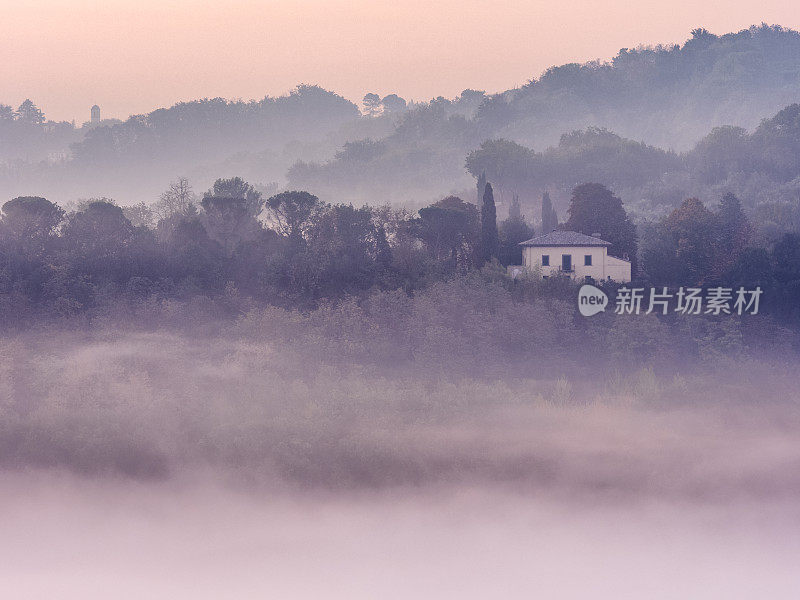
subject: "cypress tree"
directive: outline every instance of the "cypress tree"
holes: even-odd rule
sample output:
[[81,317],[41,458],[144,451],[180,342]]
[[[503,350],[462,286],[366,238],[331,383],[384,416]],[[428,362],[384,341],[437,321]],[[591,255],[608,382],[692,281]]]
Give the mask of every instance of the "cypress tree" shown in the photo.
[[520,200],[518,194],[514,194],[511,204],[510,203],[508,218],[511,220],[522,220],[523,218],[521,211],[521,205]]
[[492,184],[486,183],[481,210],[481,258],[483,263],[488,262],[498,257],[500,244],[496,216],[496,208],[493,196]]
[[522,264],[522,249],[518,244],[534,236],[533,228],[526,223],[525,217],[522,213],[521,204],[518,195],[515,194],[509,208],[509,215],[507,219],[498,226],[501,244],[500,247],[499,259],[502,265]]
[[558,227],[558,218],[555,210],[553,207],[549,194],[546,190],[542,196],[541,214],[542,224],[542,234],[546,234],[552,231]]
[[483,197],[484,195],[487,182],[485,171],[480,174],[477,180],[477,198],[478,204],[482,206]]

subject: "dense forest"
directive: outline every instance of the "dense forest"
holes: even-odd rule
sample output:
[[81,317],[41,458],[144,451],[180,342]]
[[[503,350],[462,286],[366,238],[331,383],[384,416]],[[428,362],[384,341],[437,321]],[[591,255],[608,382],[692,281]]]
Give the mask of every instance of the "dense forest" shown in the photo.
[[493,181],[506,199],[515,195],[532,200],[544,191],[549,191],[563,211],[572,188],[582,181],[598,181],[616,190],[624,200],[627,208],[640,220],[650,220],[665,215],[687,197],[697,197],[712,205],[725,193],[735,193],[752,214],[761,236],[772,239],[787,228],[794,229],[798,220],[798,202],[800,190],[800,104],[792,104],[765,120],[751,133],[739,127],[716,127],[691,150],[680,155],[624,139],[606,130],[593,128],[564,135],[557,146],[539,153],[507,140],[486,141],[466,158],[467,169],[476,177],[483,173]]
[[[501,193],[509,186],[517,186],[523,206],[548,186],[559,186],[581,153],[586,160],[610,147],[619,160],[636,160],[626,179],[609,166],[568,182],[562,194],[552,192],[556,205],[565,208],[571,186],[590,179],[612,187],[643,216],[665,203],[675,208],[683,195],[701,195],[693,181],[686,181],[685,166],[693,154],[708,156],[701,183],[709,186],[717,176],[714,150],[727,145],[725,135],[739,141],[753,134],[761,122],[799,99],[800,89],[800,33],[764,24],[721,36],[697,28],[683,45],[624,48],[610,61],[554,66],[522,87],[495,94],[466,89],[457,99],[439,97],[426,102],[412,102],[395,95],[366,94],[361,107],[318,86],[301,85],[287,95],[246,102],[215,98],[182,103],[124,120],[82,125],[53,122],[30,100],[17,108],[0,105],[0,195],[7,197],[33,193],[64,202],[77,197],[109,196],[126,205],[155,196],[178,173],[206,188],[217,178],[241,175],[264,189],[305,189],[330,201],[377,204],[389,202],[415,208],[452,193],[461,194],[472,185],[464,166],[466,155],[495,153],[494,162],[502,161],[507,153],[541,153],[543,157],[532,171],[510,174],[511,180],[492,175],[506,204],[512,199]],[[747,205],[764,199],[746,169],[734,191]],[[792,192],[779,187],[768,195],[783,197]]]
[[[493,95],[467,89],[457,98],[414,103],[394,95],[367,94],[362,107],[317,86],[302,85],[286,96],[249,102],[215,99],[183,103],[121,122],[104,121],[82,125],[49,122],[33,102],[0,107],[3,189],[25,191],[6,194],[0,221],[0,322],[5,329],[52,322],[79,324],[121,318],[143,323],[192,322],[196,314],[230,320],[252,318],[253,311],[284,311],[277,321],[324,328],[324,339],[337,339],[353,324],[363,335],[347,338],[347,349],[394,362],[394,352],[418,357],[425,345],[443,339],[469,357],[477,344],[496,346],[508,365],[539,345],[586,350],[604,344],[637,361],[656,352],[634,346],[630,355],[621,350],[634,339],[693,341],[682,357],[698,357],[718,342],[742,352],[799,347],[800,310],[800,103],[799,33],[762,25],[720,37],[698,29],[683,46],[622,50],[612,62],[557,67],[520,89]],[[556,228],[602,235],[616,256],[630,255],[637,286],[760,286],[764,293],[760,314],[751,318],[696,318],[691,324],[654,317],[624,320],[607,313],[589,327],[575,315],[576,284],[567,279],[509,278],[504,267],[521,263],[520,241]],[[479,315],[480,330],[467,343],[463,314]],[[41,159],[67,145],[68,155]],[[82,196],[75,190],[91,188],[105,192]]]
[[[536,233],[516,204],[509,218],[498,220],[491,182],[484,182],[482,208],[451,195],[413,213],[403,209],[325,203],[307,191],[285,191],[266,198],[245,180],[234,178],[218,181],[199,198],[184,178],[173,183],[157,203],[121,207],[106,199],[88,200],[65,209],[41,197],[18,197],[3,204],[0,225],[0,325],[8,330],[55,323],[73,326],[110,322],[155,326],[194,327],[197,323],[247,321],[297,340],[309,335],[319,348],[332,346],[337,356],[397,365],[428,355],[477,369],[476,357],[492,356],[507,368],[531,360],[547,347],[565,364],[584,369],[605,361],[650,364],[661,356],[667,365],[697,366],[724,356],[779,354],[800,346],[800,312],[795,301],[800,290],[800,234],[785,233],[772,243],[759,242],[737,196],[727,193],[712,210],[691,197],[660,220],[635,226],[614,192],[597,182],[575,186],[562,228],[600,235],[612,243],[611,252],[636,256],[635,285],[761,287],[764,297],[757,315],[639,316],[605,314],[587,323],[576,311],[577,284],[566,276],[543,279],[535,273],[512,280],[502,266],[520,263],[519,243]],[[620,285],[609,281],[603,284],[611,293]]]
[[[295,598],[347,599],[486,598],[798,599],[800,480],[800,31],[763,23],[727,35],[687,27],[679,44],[616,49],[607,40],[674,39],[675,23],[757,23],[767,13],[798,27],[800,6],[682,4],[469,2],[70,2],[49,0],[5,6],[0,21],[8,87],[0,92],[0,591],[0,598],[76,600]],[[549,57],[594,57],[585,48],[602,48],[606,59],[533,70]],[[47,118],[85,102],[85,124]],[[432,86],[448,86],[448,97],[400,97]],[[155,108],[143,114],[112,114],[114,104]],[[347,98],[328,88],[335,83],[365,96]]]
[[16,111],[7,105],[0,106],[0,190],[31,186],[62,198],[97,194],[112,195],[130,202],[138,197],[151,195],[177,172],[200,176],[208,170],[225,171],[234,168],[246,174],[257,174],[260,182],[268,185],[281,176],[296,157],[323,155],[337,146],[338,139],[327,137],[347,125],[371,124],[365,119],[359,121],[358,106],[317,86],[301,85],[287,95],[246,102],[213,98],[181,103],[142,115],[134,115],[123,122],[108,120],[75,128],[74,124],[48,122],[40,109],[28,99]]
[[[472,115],[452,111],[461,101],[438,99],[403,116],[389,136],[348,146],[331,159],[321,163],[295,165],[289,173],[289,184],[346,200],[366,200],[371,197],[423,199],[429,189],[442,194],[467,188],[468,182],[463,173],[464,156],[487,144],[482,150],[509,171],[512,182],[492,174],[496,182],[518,186],[524,204],[525,195],[558,183],[584,157],[581,169],[592,169],[589,160],[601,157],[609,146],[627,175],[609,171],[610,163],[596,169],[591,179],[616,187],[627,203],[645,198],[644,210],[665,200],[678,203],[674,188],[689,186],[669,174],[680,170],[683,153],[703,152],[702,138],[716,127],[736,127],[732,134],[740,136],[800,97],[800,33],[766,25],[720,36],[699,28],[683,46],[624,48],[612,61],[555,66],[523,87],[486,97]],[[544,159],[531,171],[525,163],[525,153],[518,145],[544,154]],[[585,178],[571,179],[566,187],[570,188]]]

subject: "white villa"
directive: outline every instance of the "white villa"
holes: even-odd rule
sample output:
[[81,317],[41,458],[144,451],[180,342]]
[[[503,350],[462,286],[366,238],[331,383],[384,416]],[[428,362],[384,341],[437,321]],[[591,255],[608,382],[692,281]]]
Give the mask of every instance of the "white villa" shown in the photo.
[[629,260],[608,255],[607,250],[611,243],[596,237],[572,231],[553,230],[549,233],[535,237],[520,244],[523,248],[523,267],[528,270],[538,268],[543,277],[564,274],[576,279],[582,280],[588,277],[596,281],[613,280],[619,282],[631,282],[631,264]]

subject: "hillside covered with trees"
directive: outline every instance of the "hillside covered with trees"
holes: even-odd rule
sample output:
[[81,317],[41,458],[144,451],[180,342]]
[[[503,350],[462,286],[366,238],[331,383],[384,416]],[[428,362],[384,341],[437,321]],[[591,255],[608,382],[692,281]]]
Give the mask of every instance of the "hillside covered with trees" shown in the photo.
[[[744,136],[787,106],[800,100],[800,35],[797,31],[763,25],[720,36],[698,28],[683,45],[623,49],[611,61],[564,65],[550,69],[521,88],[485,97],[472,116],[451,113],[453,102],[440,98],[403,116],[390,136],[347,146],[330,160],[317,164],[298,163],[289,172],[289,184],[345,200],[365,201],[372,196],[401,201],[466,189],[471,184],[463,171],[464,157],[479,150],[498,166],[490,177],[502,187],[543,188],[564,183],[570,188],[590,176],[616,188],[627,202],[637,201],[642,185],[657,203],[665,196],[670,203],[679,201],[668,173],[681,170],[681,157],[692,152],[713,129],[718,143],[722,135]],[[716,147],[713,139],[701,145],[699,152],[709,151],[710,163],[697,167],[713,173]],[[533,165],[520,146],[547,157]],[[474,177],[480,173],[473,160],[466,163]]]
[[[613,173],[600,181],[615,188],[627,203],[638,201],[642,185],[655,202],[678,203],[686,189],[674,190],[683,183],[657,177],[680,169],[681,156],[694,152],[711,152],[725,134],[740,137],[800,98],[800,33],[764,24],[721,36],[697,28],[683,45],[624,48],[610,61],[554,66],[522,87],[493,94],[468,89],[455,99],[439,97],[426,102],[411,102],[394,94],[365,96],[361,112],[354,103],[315,85],[300,85],[288,95],[247,102],[210,99],[188,102],[92,127],[46,121],[45,113],[29,100],[18,108],[0,105],[0,193],[6,197],[33,193],[65,201],[76,197],[109,196],[128,204],[153,197],[177,175],[185,175],[205,186],[222,177],[242,175],[258,186],[308,190],[331,201],[402,204],[416,208],[451,193],[460,194],[473,185],[464,167],[465,157],[503,140],[502,153],[516,153],[514,144],[551,157],[525,173],[525,187],[545,188],[562,179],[582,159],[581,169],[600,170],[589,162],[616,144],[620,170],[630,160],[635,182]],[[494,175],[502,203],[512,201],[502,193],[508,182]],[[719,131],[698,150],[697,144],[716,127],[732,128]],[[704,177],[718,177],[712,155]],[[588,180],[582,173],[566,187]],[[523,204],[530,200],[519,190]]]
[[[558,227],[609,240],[611,254],[631,257],[635,283],[656,286],[760,286],[764,292],[760,328],[796,348],[800,317],[796,307],[800,265],[800,103],[788,104],[761,118],[751,112],[798,97],[796,32],[763,25],[721,37],[698,29],[684,46],[624,50],[611,63],[554,68],[522,89],[491,96],[469,89],[455,99],[416,104],[395,96],[366,95],[363,108],[317,86],[301,86],[287,96],[254,102],[207,100],[185,103],[126,120],[84,126],[67,159],[55,161],[6,160],[2,178],[28,193],[7,195],[0,220],[0,296],[4,328],[41,322],[92,322],[126,314],[168,319],[197,311],[227,318],[242,318],[255,308],[278,308],[304,320],[348,304],[368,312],[375,302],[396,302],[401,313],[437,290],[491,287],[509,311],[555,311],[532,319],[572,323],[574,284],[568,280],[510,279],[502,267],[521,263],[520,242]],[[669,125],[671,118],[697,123],[695,143],[679,152],[610,131],[609,124],[626,133],[649,102],[647,123]],[[50,124],[31,101],[16,109],[2,108],[3,131],[18,136],[3,152],[20,150],[38,130],[47,142],[79,132]],[[766,341],[745,321],[734,320],[735,334],[719,321],[699,318],[706,325],[688,334],[698,345],[705,336]],[[118,191],[134,180],[150,190],[163,179],[173,182],[133,203],[127,195],[70,196],[80,181]],[[561,135],[556,144],[544,147],[525,132],[540,117],[556,129],[587,126]],[[328,161],[299,160],[288,169],[288,186],[278,182],[277,165],[339,148]],[[50,186],[69,196],[66,201],[33,192]],[[675,327],[686,332],[653,316],[644,327]],[[238,176],[207,179],[221,168]],[[492,306],[465,310],[497,316]],[[174,177],[199,165],[196,178]],[[593,122],[576,120],[590,105]],[[556,107],[572,110],[569,118],[551,113]],[[196,195],[189,181],[208,192]],[[665,89],[682,89],[670,98]]]
[[[65,209],[41,197],[18,197],[3,204],[0,228],[0,327],[8,331],[55,324],[78,326],[109,322],[190,327],[194,324],[237,321],[265,311],[285,327],[296,327],[297,335],[319,336],[319,344],[333,344],[336,353],[352,353],[389,363],[415,359],[424,352],[470,365],[470,358],[494,352],[508,368],[549,348],[577,366],[606,361],[649,361],[666,352],[672,365],[683,359],[700,364],[730,350],[733,355],[784,352],[800,348],[800,313],[795,302],[800,289],[800,235],[787,231],[771,243],[758,238],[737,197],[729,193],[711,210],[692,197],[661,219],[636,226],[613,191],[598,183],[576,185],[559,228],[600,235],[611,243],[610,253],[633,257],[635,285],[759,287],[764,295],[757,315],[700,315],[677,320],[654,314],[634,317],[609,313],[588,323],[576,310],[577,285],[566,276],[543,279],[534,273],[513,280],[502,266],[519,263],[519,243],[536,233],[516,202],[510,217],[498,218],[491,182],[485,182],[481,207],[451,195],[413,213],[403,209],[325,203],[307,191],[283,191],[267,198],[242,179],[217,180],[200,198],[185,179],[174,182],[157,203],[121,207],[106,199],[89,200]],[[603,282],[610,294],[620,284]]]

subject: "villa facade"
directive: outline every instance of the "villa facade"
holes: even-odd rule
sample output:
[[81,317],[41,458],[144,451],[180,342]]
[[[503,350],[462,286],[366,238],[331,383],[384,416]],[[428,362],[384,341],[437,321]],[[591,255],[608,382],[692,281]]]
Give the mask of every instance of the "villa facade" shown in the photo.
[[613,280],[619,282],[631,282],[631,262],[626,258],[620,258],[608,255],[608,248],[611,243],[595,236],[590,236],[579,232],[555,230],[549,233],[535,237],[520,244],[523,248],[523,266],[527,271],[538,270],[544,278],[559,275],[567,275],[575,279],[583,280],[587,278],[597,281]]

